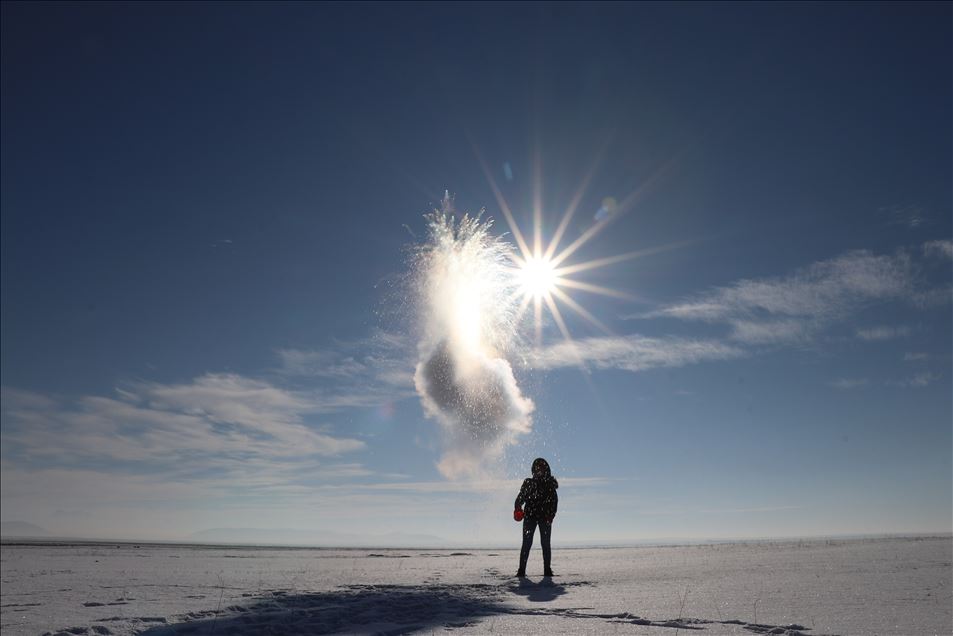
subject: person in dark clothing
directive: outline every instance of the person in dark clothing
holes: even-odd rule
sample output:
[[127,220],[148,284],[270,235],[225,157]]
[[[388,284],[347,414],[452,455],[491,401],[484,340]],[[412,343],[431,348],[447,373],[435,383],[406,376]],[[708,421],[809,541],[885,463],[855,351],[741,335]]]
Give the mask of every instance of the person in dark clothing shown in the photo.
[[537,526],[539,526],[544,564],[544,576],[553,576],[551,565],[551,548],[550,543],[552,524],[557,512],[558,502],[557,490],[558,482],[551,474],[548,462],[542,458],[536,458],[532,465],[532,477],[524,480],[514,506],[514,520],[523,521],[523,535],[519,566],[516,576],[525,578],[525,570]]

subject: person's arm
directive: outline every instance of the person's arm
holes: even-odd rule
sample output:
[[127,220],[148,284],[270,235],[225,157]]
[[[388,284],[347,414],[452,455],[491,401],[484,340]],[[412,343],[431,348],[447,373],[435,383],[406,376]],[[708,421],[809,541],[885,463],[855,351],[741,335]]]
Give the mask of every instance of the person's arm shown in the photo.
[[550,525],[553,521],[556,515],[558,507],[558,494],[555,489],[558,488],[558,482],[555,482],[555,487],[551,492],[551,496],[547,496],[547,509],[549,509],[549,515],[546,520]]
[[525,479],[521,487],[514,504],[514,510],[522,509],[523,504],[526,502],[527,496],[528,484],[529,480]]

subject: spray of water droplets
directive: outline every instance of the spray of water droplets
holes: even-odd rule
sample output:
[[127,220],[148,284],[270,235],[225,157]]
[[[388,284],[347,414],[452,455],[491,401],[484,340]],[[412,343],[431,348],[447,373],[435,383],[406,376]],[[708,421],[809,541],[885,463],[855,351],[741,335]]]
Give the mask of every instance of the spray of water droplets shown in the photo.
[[426,414],[440,423],[445,447],[437,468],[448,478],[475,477],[485,473],[490,465],[500,459],[506,447],[532,428],[533,402],[522,395],[506,355],[516,335],[517,284],[507,267],[507,244],[489,233],[491,222],[468,216],[455,217],[449,198],[445,198],[443,209],[428,216],[429,239],[417,254],[414,266],[422,330],[414,381]]

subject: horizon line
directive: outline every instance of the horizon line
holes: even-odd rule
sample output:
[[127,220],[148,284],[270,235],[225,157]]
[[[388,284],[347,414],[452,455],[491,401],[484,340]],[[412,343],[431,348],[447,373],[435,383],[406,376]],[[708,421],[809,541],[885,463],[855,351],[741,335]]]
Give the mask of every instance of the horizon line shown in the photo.
[[[8,547],[49,545],[65,547],[75,545],[106,545],[113,544],[142,547],[171,546],[232,549],[239,548],[266,549],[342,550],[519,550],[519,545],[495,543],[471,544],[449,542],[433,545],[414,544],[338,545],[295,543],[210,542],[154,539],[116,539],[89,537],[49,536],[45,537],[8,535],[0,537],[0,545]],[[945,530],[934,532],[847,533],[812,535],[791,535],[714,538],[710,537],[690,538],[653,538],[630,540],[578,541],[554,542],[554,546],[563,549],[668,547],[758,543],[837,540],[946,539],[953,539],[953,531]]]

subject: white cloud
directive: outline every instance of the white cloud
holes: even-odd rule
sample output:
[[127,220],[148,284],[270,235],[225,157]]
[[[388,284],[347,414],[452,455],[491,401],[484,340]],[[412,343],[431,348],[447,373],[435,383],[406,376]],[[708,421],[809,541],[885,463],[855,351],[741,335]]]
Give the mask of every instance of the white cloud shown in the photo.
[[862,388],[869,384],[869,380],[865,378],[840,378],[829,383],[831,387],[841,390],[848,390]]
[[880,341],[894,339],[909,336],[911,331],[909,327],[903,326],[898,327],[882,326],[869,328],[857,329],[856,334],[859,339],[870,341]]
[[174,480],[228,478],[234,487],[242,483],[233,478],[254,475],[251,484],[284,483],[309,473],[329,458],[364,448],[361,440],[335,436],[306,423],[303,416],[317,408],[306,395],[278,388],[266,382],[232,374],[207,374],[185,384],[138,383],[119,390],[119,399],[88,395],[75,400],[62,400],[20,390],[3,391],[3,441],[6,458],[20,465],[40,465],[53,468],[101,466],[110,471],[123,472],[123,466],[135,465],[137,469]]
[[398,334],[389,333],[378,330],[366,339],[334,343],[331,347],[321,350],[282,349],[277,352],[282,364],[278,372],[291,376],[335,378],[359,378],[379,371],[381,367],[404,369],[407,374],[403,379],[404,383],[412,386],[413,369],[416,361],[416,354],[410,340]]
[[[301,425],[301,415],[315,409],[306,395],[285,390],[265,382],[234,374],[206,374],[186,384],[168,385],[153,383],[141,383],[123,391],[122,397],[138,411],[162,414],[183,414],[204,419],[211,423],[232,425],[253,436],[264,435],[279,442],[290,442],[295,445],[303,444],[300,451],[327,454],[339,453],[336,443],[322,439]],[[108,398],[85,398],[85,402],[102,404],[104,409],[117,408]]]
[[282,363],[282,369],[290,375],[334,378],[352,378],[366,371],[366,365],[350,356],[345,356],[337,352],[324,351],[284,349],[277,351]]
[[886,216],[888,225],[901,225],[911,229],[916,229],[925,225],[928,223],[922,207],[912,204],[907,204],[903,205],[897,204],[880,208],[880,212]]
[[949,259],[953,258],[953,241],[947,240],[935,240],[923,243],[923,249],[925,256],[937,258],[945,258]]
[[930,354],[922,352],[907,352],[904,356],[904,361],[909,362],[924,361],[930,359]]
[[623,336],[596,337],[558,343],[533,352],[528,355],[527,362],[532,368],[549,369],[579,365],[589,365],[601,369],[618,369],[636,372],[661,367],[678,367],[703,361],[732,359],[744,355],[744,351],[717,341],[679,338],[652,338],[635,334]]
[[0,402],[4,411],[8,410],[18,410],[41,409],[52,408],[55,404],[55,400],[50,397],[33,392],[19,389],[12,387],[4,386],[0,388]]
[[[914,308],[923,309],[948,303],[951,298],[950,288],[930,286],[921,275],[922,263],[913,261],[914,250],[900,250],[891,255],[878,255],[860,249],[829,260],[817,262],[788,276],[759,279],[744,279],[729,285],[715,288],[653,311],[627,317],[631,319],[667,318],[724,325],[729,328],[727,338],[745,346],[812,344],[823,330],[838,322],[846,320],[868,307],[887,302],[903,302]],[[904,337],[911,333],[909,326],[856,328],[857,338],[870,341]],[[928,244],[933,252],[946,250],[946,242],[933,242]]]
[[[866,250],[858,250],[802,268],[787,276],[743,280],[709,290],[651,312],[625,317],[631,319],[672,318],[683,321],[725,325],[729,330],[722,339],[695,339],[680,337],[649,338],[635,334],[558,343],[526,355],[528,366],[544,369],[578,365],[639,371],[657,367],[675,367],[704,361],[737,358],[755,353],[754,347],[814,344],[823,330],[840,321],[845,321],[865,308],[887,302],[904,302],[920,310],[949,300],[949,290],[929,287],[918,274],[921,264],[913,262],[914,250],[901,250],[889,255],[878,255]],[[876,326],[854,330],[858,338],[869,341],[906,337],[913,333],[909,326]],[[947,249],[933,244],[932,251]]]
[[732,322],[732,332],[730,337],[734,340],[751,345],[762,345],[792,343],[808,340],[810,335],[810,326],[804,322],[796,320],[759,321],[737,320]]
[[276,373],[289,380],[304,384],[320,379],[321,389],[311,389],[309,399],[322,413],[350,408],[373,407],[389,402],[414,396],[414,371],[416,363],[416,352],[408,338],[378,330],[370,337],[361,341],[337,342],[328,348],[317,350],[283,349],[277,351],[281,364]]
[[748,321],[799,320],[807,328],[811,322],[825,322],[845,315],[865,302],[910,298],[915,288],[910,260],[903,252],[892,256],[878,256],[866,251],[854,251],[834,259],[816,263],[787,277],[764,279],[745,279],[726,287],[720,287],[689,300],[671,305],[643,317],[669,317],[687,320],[736,323]]
[[[338,457],[364,448],[363,441],[333,434],[305,419],[309,413],[319,408],[307,394],[279,388],[266,382],[232,374],[209,374],[181,384],[136,383],[117,391],[118,397],[86,396],[71,400],[5,387],[2,394],[3,450],[0,485],[6,514],[39,520],[72,536],[125,536],[181,538],[182,529],[196,523],[215,524],[251,509],[259,519],[262,510],[281,506],[289,515],[314,498],[315,485],[380,475],[355,462],[341,462]],[[67,509],[82,511],[57,520],[54,510]]]
[[902,380],[888,382],[888,384],[895,386],[907,388],[921,388],[931,384],[940,378],[940,376],[931,372],[923,372]]

